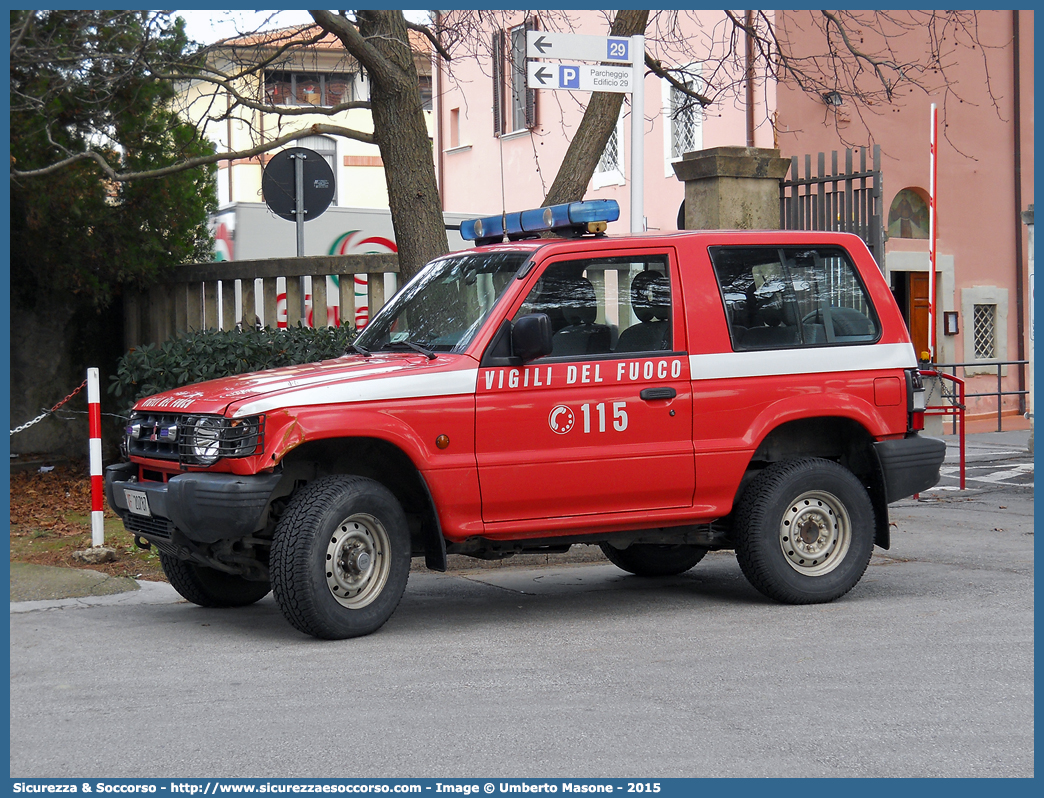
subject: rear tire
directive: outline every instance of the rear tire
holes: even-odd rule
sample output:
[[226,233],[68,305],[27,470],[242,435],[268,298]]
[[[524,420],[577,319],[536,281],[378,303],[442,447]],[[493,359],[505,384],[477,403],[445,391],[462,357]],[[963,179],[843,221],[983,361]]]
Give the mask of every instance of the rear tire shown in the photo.
[[618,549],[607,543],[601,543],[600,548],[607,558],[616,566],[635,575],[647,577],[673,576],[684,572],[695,566],[707,554],[707,549],[689,544],[663,545],[657,544],[634,544],[624,549]]
[[744,574],[753,587],[766,596],[786,604],[805,604],[830,602],[844,595],[858,583],[869,564],[874,543],[874,512],[866,489],[852,472],[835,462],[816,458],[781,461],[769,466],[752,480],[738,503],[734,518],[737,559]]
[[169,582],[182,597],[200,606],[214,608],[226,608],[247,606],[258,601],[269,593],[271,588],[267,582],[251,581],[238,576],[176,558],[161,552],[159,556],[162,568]]
[[276,527],[270,561],[270,568],[274,595],[286,619],[301,632],[324,639],[344,639],[373,633],[388,620],[402,598],[409,575],[411,547],[406,518],[398,501],[388,489],[376,481],[361,477],[327,476],[308,484],[295,495]]

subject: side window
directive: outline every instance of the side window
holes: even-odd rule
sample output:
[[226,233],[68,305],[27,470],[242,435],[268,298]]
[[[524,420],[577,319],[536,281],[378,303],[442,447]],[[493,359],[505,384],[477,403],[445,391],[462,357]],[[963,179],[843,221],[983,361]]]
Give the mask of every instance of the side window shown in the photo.
[[530,313],[545,313],[551,320],[554,346],[551,357],[579,357],[672,350],[671,321],[671,290],[666,255],[577,260],[550,264],[516,313],[515,319]]
[[536,124],[536,90],[527,87],[526,32],[536,29],[537,19],[531,16],[522,25],[507,29],[498,29],[493,32],[492,53],[493,57],[492,68],[494,137],[514,132],[533,128]]
[[734,350],[747,350],[834,345],[872,342],[880,336],[880,325],[861,280],[846,253],[838,248],[714,247],[711,256],[727,315]]

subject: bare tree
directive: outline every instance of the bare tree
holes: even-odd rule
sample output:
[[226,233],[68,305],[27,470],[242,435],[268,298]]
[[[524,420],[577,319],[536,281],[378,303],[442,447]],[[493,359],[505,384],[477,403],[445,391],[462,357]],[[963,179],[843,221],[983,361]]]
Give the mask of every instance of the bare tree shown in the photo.
[[[978,35],[978,11],[827,11],[749,12],[643,11],[602,12],[609,34],[625,36],[643,32],[646,38],[645,70],[670,84],[682,101],[672,112],[686,115],[692,108],[711,109],[730,103],[750,109],[754,95],[780,83],[817,99],[832,115],[841,142],[853,146],[860,133],[838,125],[854,113],[862,123],[860,131],[870,136],[870,115],[881,113],[914,92],[942,94],[943,118],[948,101],[967,102],[950,73],[959,58],[980,58],[988,76],[987,54],[990,48]],[[569,133],[569,147],[543,204],[581,200],[615,126],[623,99],[622,94],[591,93],[581,123]],[[457,60],[468,56],[488,64],[493,57],[489,44],[491,28],[507,26],[538,11],[453,11],[436,18],[436,34]],[[543,11],[538,13],[541,29],[580,33],[577,12]],[[748,119],[748,126],[773,124],[772,118]],[[584,100],[555,98],[555,102],[583,104]],[[594,32],[588,24],[582,32]]]
[[[255,157],[309,135],[328,134],[376,144],[380,148],[403,272],[408,277],[428,259],[447,250],[431,152],[417,89],[417,55],[411,43],[411,30],[446,61],[472,57],[489,64],[491,28],[535,11],[456,11],[437,15],[432,25],[413,24],[398,10],[311,11],[316,24],[279,33],[240,37],[206,48],[187,61],[143,63],[157,80],[211,85],[210,102],[199,121],[200,130],[231,119],[279,118],[280,135],[266,135],[260,124],[250,146],[194,157],[161,169],[132,171],[115,158],[101,129],[94,138],[99,145],[65,152],[56,144],[47,163],[31,170],[12,165],[12,176],[21,179],[46,174],[88,158],[96,163],[110,182],[125,182],[222,161]],[[601,12],[614,36],[645,32],[647,45],[644,61],[647,71],[668,82],[692,105],[709,108],[727,103],[749,104],[750,91],[763,91],[775,81],[832,103],[842,102],[859,114],[878,112],[910,91],[944,91],[944,104],[960,90],[947,79],[947,70],[967,51],[986,59],[974,11],[891,11],[711,12],[629,10]],[[334,46],[370,79],[370,98],[304,108],[275,104],[264,90],[264,73],[303,49]],[[544,202],[551,203],[581,198],[617,121],[623,96],[594,93]],[[11,63],[26,66],[42,54],[22,45],[36,12],[18,12],[11,24]],[[121,71],[131,67],[106,53],[83,51],[70,60],[69,70],[99,65],[110,72],[109,91],[119,91]],[[371,111],[373,131],[336,124],[296,122],[303,114],[332,116],[358,108]],[[572,31],[580,24],[577,12],[540,11],[540,25],[547,30]],[[12,112],[20,105],[47,108],[46,92],[39,96],[11,96]],[[155,25],[170,25],[170,12],[155,12]],[[924,48],[903,46],[908,39],[926,42]],[[902,52],[917,52],[916,58],[900,57]],[[698,75],[688,65],[698,60]],[[103,90],[96,102],[106,102]]]
[[[186,158],[175,165],[149,170],[129,170],[112,146],[104,122],[85,137],[96,144],[74,150],[60,146],[61,136],[51,134],[65,124],[61,118],[44,118],[47,138],[55,145],[49,163],[25,170],[14,164],[10,175],[21,180],[47,175],[83,161],[93,161],[110,182],[124,183],[219,162],[253,158],[314,134],[334,135],[376,144],[381,150],[402,270],[408,277],[428,260],[448,250],[427,131],[423,115],[416,61],[428,63],[430,51],[414,53],[409,30],[420,27],[406,22],[401,11],[314,12],[316,24],[268,34],[249,34],[205,48],[189,60],[165,59],[144,60],[145,46],[128,55],[102,52],[85,47],[69,55],[69,70],[103,70],[109,78],[95,100],[103,108],[122,89],[121,75],[144,67],[156,81],[173,82],[186,91],[194,84],[203,88],[193,93],[191,115],[201,137],[233,118],[250,128],[250,145]],[[369,80],[369,99],[303,107],[276,104],[265,91],[265,71],[281,67],[292,55],[335,43],[345,63],[365,70]],[[23,48],[24,32],[32,26],[37,12],[28,12],[11,29],[11,58],[27,68],[44,55],[39,48]],[[301,123],[294,120],[305,115],[331,117],[354,108],[372,112],[373,131],[331,123]],[[12,111],[22,107],[46,108],[55,87],[46,87],[35,96],[12,96]],[[158,29],[172,24],[168,12],[157,12],[150,20]],[[279,119],[280,135],[271,136],[266,132],[265,120]]]
[[343,13],[336,15],[328,11],[310,12],[322,28],[335,34],[345,47],[365,68],[370,78],[370,106],[373,117],[374,139],[380,148],[385,170],[392,219],[395,229],[401,270],[408,276],[429,260],[449,250],[430,147],[418,91],[418,77],[409,43],[406,21],[401,11],[372,10],[356,12],[354,21]]

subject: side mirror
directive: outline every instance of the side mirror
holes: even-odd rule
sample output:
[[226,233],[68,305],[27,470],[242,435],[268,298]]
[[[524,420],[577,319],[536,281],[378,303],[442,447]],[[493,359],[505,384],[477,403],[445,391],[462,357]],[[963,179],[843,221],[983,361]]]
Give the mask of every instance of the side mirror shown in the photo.
[[549,317],[542,313],[532,313],[519,318],[513,325],[511,337],[513,354],[525,362],[550,354],[553,348],[551,323]]

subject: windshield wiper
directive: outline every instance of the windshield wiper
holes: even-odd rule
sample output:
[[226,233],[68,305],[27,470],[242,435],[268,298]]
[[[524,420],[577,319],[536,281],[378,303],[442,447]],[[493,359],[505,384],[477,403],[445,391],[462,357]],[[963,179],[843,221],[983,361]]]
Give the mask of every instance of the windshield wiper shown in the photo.
[[365,358],[371,357],[371,352],[367,349],[355,343],[351,343],[347,346],[346,353],[354,352],[361,355]]
[[422,354],[430,360],[434,359],[438,356],[431,350],[418,344],[408,340],[390,342],[383,347],[384,349],[395,348],[401,348],[406,347]]

